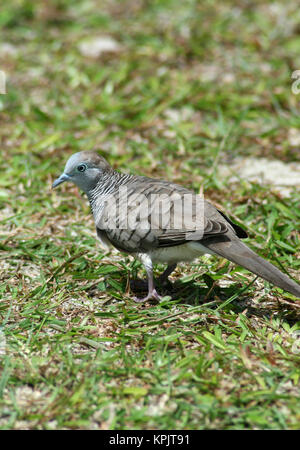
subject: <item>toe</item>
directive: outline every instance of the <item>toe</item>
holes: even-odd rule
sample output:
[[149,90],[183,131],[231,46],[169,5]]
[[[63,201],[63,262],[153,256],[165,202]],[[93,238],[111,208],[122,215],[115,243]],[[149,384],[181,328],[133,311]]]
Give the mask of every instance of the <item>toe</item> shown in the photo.
[[147,296],[143,298],[139,298],[135,297],[134,298],[133,300],[137,303],[142,303],[151,300],[155,300],[159,302],[162,298],[157,292],[156,290],[151,291],[153,292],[149,292]]

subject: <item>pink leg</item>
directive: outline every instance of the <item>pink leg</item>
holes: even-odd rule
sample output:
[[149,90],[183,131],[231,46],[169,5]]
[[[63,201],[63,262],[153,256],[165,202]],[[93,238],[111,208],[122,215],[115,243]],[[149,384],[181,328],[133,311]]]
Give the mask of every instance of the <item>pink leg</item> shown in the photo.
[[135,297],[133,301],[140,303],[145,302],[149,300],[156,300],[159,302],[162,298],[157,292],[154,285],[153,273],[152,264],[151,265],[147,264],[149,265],[145,265],[146,270],[148,279],[148,292],[147,296],[143,298],[139,298]]

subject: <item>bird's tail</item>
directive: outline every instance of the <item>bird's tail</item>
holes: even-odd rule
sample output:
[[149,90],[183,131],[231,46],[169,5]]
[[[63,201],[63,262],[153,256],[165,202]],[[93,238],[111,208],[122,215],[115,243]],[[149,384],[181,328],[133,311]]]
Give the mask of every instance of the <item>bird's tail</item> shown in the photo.
[[238,239],[234,236],[228,237],[226,235],[218,237],[205,239],[200,243],[218,255],[223,257],[245,268],[278,287],[291,293],[300,299],[300,286],[277,268],[275,266],[259,256]]

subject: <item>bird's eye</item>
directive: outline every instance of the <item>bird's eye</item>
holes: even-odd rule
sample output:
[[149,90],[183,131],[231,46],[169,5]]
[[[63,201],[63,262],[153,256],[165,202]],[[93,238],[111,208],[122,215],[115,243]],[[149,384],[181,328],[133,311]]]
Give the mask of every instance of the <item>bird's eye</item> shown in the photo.
[[87,168],[86,164],[81,164],[77,166],[77,170],[80,172],[84,172]]

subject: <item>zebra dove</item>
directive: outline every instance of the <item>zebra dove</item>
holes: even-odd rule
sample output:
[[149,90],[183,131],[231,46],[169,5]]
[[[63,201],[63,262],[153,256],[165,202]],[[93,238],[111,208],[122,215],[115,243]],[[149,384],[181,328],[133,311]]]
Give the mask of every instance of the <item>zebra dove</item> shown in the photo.
[[300,286],[277,268],[248,248],[240,239],[247,238],[247,233],[202,197],[183,187],[167,181],[121,173],[113,169],[104,158],[94,152],[84,151],[72,155],[67,162],[63,174],[53,182],[53,188],[66,181],[72,181],[87,194],[95,221],[97,236],[104,245],[113,246],[119,250],[131,254],[140,259],[146,269],[148,280],[148,295],[142,299],[134,299],[139,302],[151,299],[161,300],[154,286],[153,273],[153,263],[167,263],[167,268],[160,278],[166,279],[180,261],[191,261],[202,254],[207,253],[223,257],[245,268],[266,280],[300,298]]

